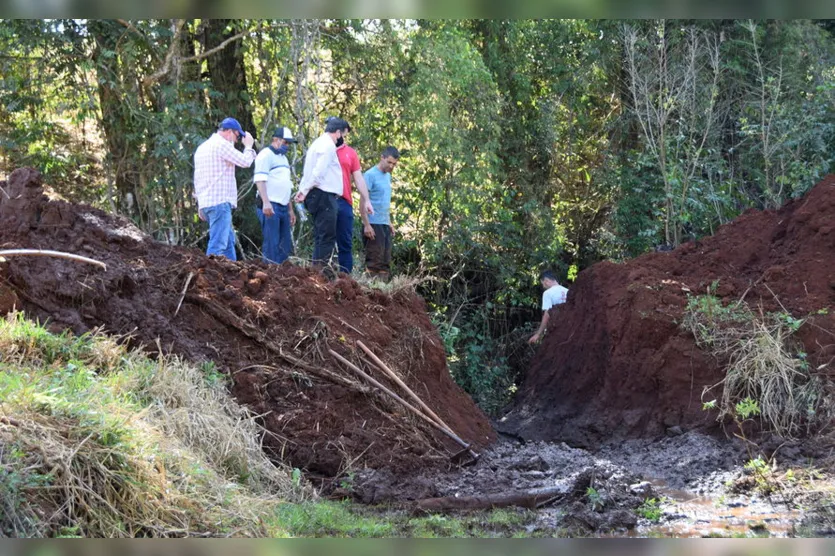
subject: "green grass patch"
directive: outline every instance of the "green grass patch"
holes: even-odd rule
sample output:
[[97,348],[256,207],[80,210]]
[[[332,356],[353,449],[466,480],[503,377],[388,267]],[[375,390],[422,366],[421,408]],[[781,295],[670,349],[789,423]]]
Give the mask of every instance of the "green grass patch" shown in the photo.
[[352,510],[350,504],[343,502],[322,501],[296,504],[289,503],[280,505],[277,509],[276,520],[293,536],[314,537],[385,537],[396,536],[392,524],[384,522],[378,517],[366,517]]
[[304,537],[340,537],[363,538],[367,537],[466,538],[531,537],[525,527],[537,518],[534,512],[510,509],[499,509],[486,512],[476,512],[456,514],[433,514],[422,516],[415,516],[405,510],[382,506],[372,507],[356,505],[346,501],[312,501],[299,504],[281,504],[278,508],[275,518],[290,535]]

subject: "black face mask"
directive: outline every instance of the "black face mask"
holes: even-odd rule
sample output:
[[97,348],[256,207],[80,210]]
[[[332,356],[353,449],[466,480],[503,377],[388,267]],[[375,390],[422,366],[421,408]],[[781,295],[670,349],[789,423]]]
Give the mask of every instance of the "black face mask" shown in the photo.
[[345,138],[341,137],[337,139],[335,145],[337,148],[343,145],[344,143],[344,139]]

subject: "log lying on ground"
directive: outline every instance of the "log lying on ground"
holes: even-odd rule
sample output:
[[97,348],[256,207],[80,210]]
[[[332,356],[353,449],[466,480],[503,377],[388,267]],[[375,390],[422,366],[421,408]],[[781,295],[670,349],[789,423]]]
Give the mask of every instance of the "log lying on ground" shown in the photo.
[[415,511],[431,513],[458,510],[481,510],[513,506],[534,509],[554,502],[565,496],[569,490],[564,486],[558,486],[524,491],[512,491],[508,493],[488,494],[476,496],[447,497],[423,499],[416,502]]

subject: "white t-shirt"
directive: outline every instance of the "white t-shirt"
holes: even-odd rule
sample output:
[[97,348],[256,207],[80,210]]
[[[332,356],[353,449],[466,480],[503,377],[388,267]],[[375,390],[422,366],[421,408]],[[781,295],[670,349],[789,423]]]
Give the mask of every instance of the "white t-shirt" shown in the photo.
[[542,310],[547,311],[555,305],[561,304],[566,302],[568,289],[558,284],[556,284],[543,292]]
[[253,178],[254,182],[266,182],[266,192],[270,201],[285,205],[289,204],[293,185],[289,163],[285,155],[278,155],[268,146],[258,154],[255,160],[255,173]]

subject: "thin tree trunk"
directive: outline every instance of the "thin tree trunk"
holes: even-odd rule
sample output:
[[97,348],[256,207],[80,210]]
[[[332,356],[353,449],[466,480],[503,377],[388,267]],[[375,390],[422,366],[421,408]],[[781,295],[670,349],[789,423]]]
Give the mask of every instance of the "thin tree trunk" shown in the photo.
[[[88,29],[95,42],[93,58],[98,76],[98,91],[102,117],[101,121],[107,143],[107,157],[112,170],[116,199],[115,204],[119,209],[131,211],[133,207],[141,207],[140,197],[141,193],[135,159],[137,149],[132,148],[128,139],[131,127],[130,104],[125,99],[133,94],[120,85],[126,83],[132,83],[136,80],[124,75],[117,50],[120,37],[124,31],[122,26],[111,20],[91,20]],[[141,224],[143,218],[141,213],[130,215],[138,218]]]
[[[207,57],[209,76],[213,90],[221,94],[211,99],[213,113],[218,120],[227,117],[235,117],[245,130],[254,134],[255,130],[247,84],[244,60],[244,48],[242,40],[235,40],[217,52]],[[236,34],[235,24],[230,25],[231,19],[209,19],[202,36],[204,49],[208,50],[219,45],[228,38]]]

